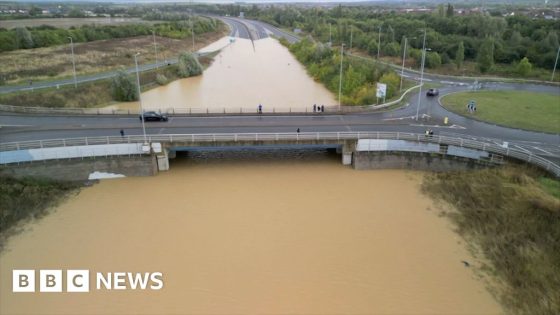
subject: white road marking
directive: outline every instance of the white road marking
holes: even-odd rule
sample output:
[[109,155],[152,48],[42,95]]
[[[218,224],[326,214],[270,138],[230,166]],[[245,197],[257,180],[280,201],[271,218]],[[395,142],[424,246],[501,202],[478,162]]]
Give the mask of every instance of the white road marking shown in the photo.
[[450,126],[449,127],[449,128],[454,129],[466,129],[468,128],[458,125],[454,124]]
[[550,152],[535,146],[532,147],[537,150],[538,150],[550,155],[555,155]]
[[410,119],[414,119],[415,116],[409,116],[405,117],[401,117],[393,118],[388,118],[382,120],[386,121],[399,120]]
[[512,145],[515,147],[525,152],[526,153],[531,154],[534,153],[518,145]]

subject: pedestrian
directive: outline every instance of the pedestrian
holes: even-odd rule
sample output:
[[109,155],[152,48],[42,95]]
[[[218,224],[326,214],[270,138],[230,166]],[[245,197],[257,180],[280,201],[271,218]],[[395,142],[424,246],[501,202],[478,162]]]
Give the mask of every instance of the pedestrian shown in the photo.
[[321,104],[321,112],[324,112],[324,108],[325,109],[323,104],[322,106]]
[[123,129],[121,129],[120,132],[121,137],[124,137],[125,134]]
[[299,129],[298,127],[296,132],[299,134],[300,132],[300,127]]
[[262,114],[262,104],[259,104],[258,109],[258,113],[261,114]]
[[315,103],[313,106],[313,112],[315,113],[317,109],[317,105]]

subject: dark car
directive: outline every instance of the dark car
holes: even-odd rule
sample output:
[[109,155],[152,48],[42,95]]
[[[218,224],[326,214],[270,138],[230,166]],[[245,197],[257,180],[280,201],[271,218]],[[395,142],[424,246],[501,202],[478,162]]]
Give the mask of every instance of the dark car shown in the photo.
[[439,95],[439,91],[436,89],[432,88],[428,90],[426,94],[428,96],[435,96]]
[[[165,115],[159,114],[155,112],[151,111],[144,113],[144,121],[168,121],[168,117]],[[142,120],[142,115],[141,116],[140,114],[139,119]]]

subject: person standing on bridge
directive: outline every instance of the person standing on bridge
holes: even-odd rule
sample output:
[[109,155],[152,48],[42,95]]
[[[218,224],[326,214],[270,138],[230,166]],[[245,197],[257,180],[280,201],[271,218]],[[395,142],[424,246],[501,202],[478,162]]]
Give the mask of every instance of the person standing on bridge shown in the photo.
[[315,103],[313,106],[313,112],[315,113],[317,110],[317,106]]
[[121,129],[120,132],[121,137],[124,137],[125,134],[123,129]]
[[262,104],[259,104],[258,109],[258,113],[261,114],[262,114]]
[[324,112],[325,108],[324,105],[321,105],[321,112]]

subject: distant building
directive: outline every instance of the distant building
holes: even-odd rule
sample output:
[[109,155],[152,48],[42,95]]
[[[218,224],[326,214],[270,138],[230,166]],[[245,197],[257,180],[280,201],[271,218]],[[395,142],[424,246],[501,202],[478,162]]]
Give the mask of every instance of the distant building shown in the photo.
[[239,16],[239,18],[244,18],[244,12],[242,11],[240,11]]
[[296,34],[299,34],[303,31],[299,28],[294,28],[293,32]]

